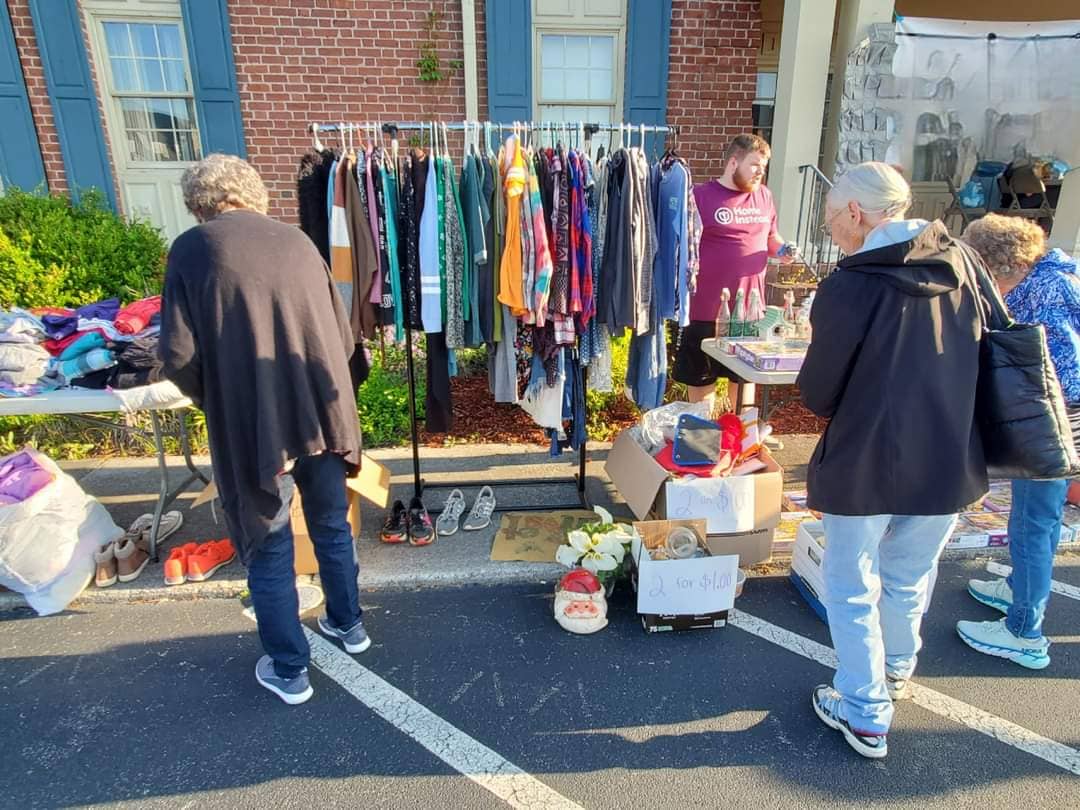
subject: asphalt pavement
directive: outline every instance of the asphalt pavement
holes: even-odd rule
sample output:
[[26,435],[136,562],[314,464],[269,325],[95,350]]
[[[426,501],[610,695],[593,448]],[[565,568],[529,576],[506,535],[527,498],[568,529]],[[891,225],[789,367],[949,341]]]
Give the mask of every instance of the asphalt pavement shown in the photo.
[[[615,591],[610,626],[591,638],[568,635],[552,621],[551,583],[368,589],[361,595],[374,647],[356,658],[317,640],[311,678],[316,696],[302,707],[287,707],[255,683],[252,671],[260,650],[254,626],[231,598],[148,604],[89,604],[43,619],[20,609],[0,616],[0,714],[6,737],[0,791],[4,806],[20,808],[129,803],[141,807],[371,806],[383,808],[444,807],[562,807],[1073,807],[1080,806],[1080,711],[1078,703],[1080,600],[1052,595],[1045,631],[1053,639],[1051,667],[1038,673],[968,650],[951,629],[957,618],[995,618],[962,591],[967,578],[984,573],[985,560],[945,561],[925,629],[917,699],[899,704],[886,761],[865,761],[816,719],[810,707],[810,689],[830,679],[828,633],[783,577],[750,579],[731,625],[722,629],[650,635],[641,630],[628,589]],[[1054,573],[1058,582],[1080,587],[1080,558],[1065,557]]]

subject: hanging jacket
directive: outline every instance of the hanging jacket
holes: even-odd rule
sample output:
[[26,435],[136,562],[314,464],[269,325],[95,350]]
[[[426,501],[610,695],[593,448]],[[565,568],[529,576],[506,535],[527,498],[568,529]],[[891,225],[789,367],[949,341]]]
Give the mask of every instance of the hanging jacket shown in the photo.
[[680,292],[685,288],[688,268],[689,232],[688,187],[689,175],[681,162],[674,161],[665,169],[661,168],[656,182],[657,196],[656,216],[657,234],[657,251],[654,267],[654,294],[658,300],[658,313],[661,318],[674,319],[678,311]]
[[523,154],[516,138],[507,140],[506,168],[503,182],[506,201],[506,218],[505,239],[500,265],[500,278],[498,301],[509,307],[514,313],[529,311],[523,296],[523,251],[521,215],[524,195],[528,185],[528,173]]
[[439,240],[439,215],[437,181],[438,170],[435,155],[428,155],[424,197],[424,203],[421,210],[419,228],[419,252],[421,307],[421,316],[424,331],[428,333],[442,332],[441,277]]
[[331,263],[330,254],[328,194],[331,168],[334,162],[334,154],[327,150],[317,151],[310,148],[302,155],[297,176],[297,198],[300,227],[311,239],[328,265]]
[[351,246],[352,272],[352,302],[350,314],[350,323],[356,343],[360,343],[363,337],[373,337],[377,326],[375,310],[369,299],[372,283],[377,273],[378,263],[377,251],[371,234],[368,213],[360,194],[358,180],[352,169],[352,161],[346,159],[347,170],[344,175],[346,223]]

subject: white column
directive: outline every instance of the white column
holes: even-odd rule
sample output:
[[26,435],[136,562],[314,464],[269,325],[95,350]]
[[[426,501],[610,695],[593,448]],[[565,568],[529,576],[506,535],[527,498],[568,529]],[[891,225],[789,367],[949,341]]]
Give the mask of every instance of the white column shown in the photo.
[[894,0],[840,0],[837,34],[832,59],[833,74],[830,105],[825,133],[822,171],[832,179],[834,172],[839,130],[839,120],[847,57],[869,35],[869,26],[878,23],[892,23],[894,9]]
[[1080,170],[1074,169],[1065,175],[1055,213],[1054,222],[1049,241],[1050,247],[1059,248],[1073,256],[1080,256]]
[[[466,119],[471,120],[476,120],[480,118],[478,108],[478,82],[477,43],[474,0],[461,0],[463,39],[463,70],[465,87]],[[482,117],[487,118],[487,110]]]
[[786,0],[783,13],[776,108],[772,145],[772,159],[769,172],[769,185],[776,200],[779,232],[786,238],[794,238],[798,218],[802,181],[797,167],[804,164],[817,165],[820,142],[836,0]]

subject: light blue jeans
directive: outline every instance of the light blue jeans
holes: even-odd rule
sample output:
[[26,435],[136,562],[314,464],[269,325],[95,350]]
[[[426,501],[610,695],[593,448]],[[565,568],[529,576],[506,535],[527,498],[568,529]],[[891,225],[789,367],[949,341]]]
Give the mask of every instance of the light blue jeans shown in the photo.
[[876,515],[872,516],[840,516],[825,514],[826,551],[823,562],[826,606],[833,643],[839,662],[833,685],[843,698],[845,715],[853,729],[874,734],[886,734],[892,721],[893,707],[885,682],[886,672],[900,679],[912,677],[921,645],[920,626],[927,602],[930,581],[939,556],[955,526],[957,515],[927,516]]
[[1050,591],[1053,561],[1059,541],[1068,481],[1063,480],[1013,480],[1012,485],[1012,505],[1009,524],[1010,553],[1014,570],[1008,579],[1013,595],[1013,603],[1007,615],[1006,626],[1014,636],[1037,639],[1042,636],[1042,623]]

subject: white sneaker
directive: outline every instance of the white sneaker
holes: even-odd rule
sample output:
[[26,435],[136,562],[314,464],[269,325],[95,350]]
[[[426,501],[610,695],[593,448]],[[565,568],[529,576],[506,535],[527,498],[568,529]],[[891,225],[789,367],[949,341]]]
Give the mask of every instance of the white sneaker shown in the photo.
[[962,640],[975,650],[992,656],[1004,658],[1027,668],[1039,670],[1046,668],[1051,663],[1048,653],[1049,641],[1044,637],[1029,639],[1015,636],[1007,629],[1005,618],[997,621],[977,622],[963,621],[957,622],[957,630]]
[[892,701],[904,700],[910,697],[909,690],[909,680],[905,678],[901,678],[888,674],[886,676],[886,684],[887,690]]
[[1007,614],[1013,602],[1013,593],[1005,577],[987,581],[971,579],[968,584],[968,593],[979,602]]

